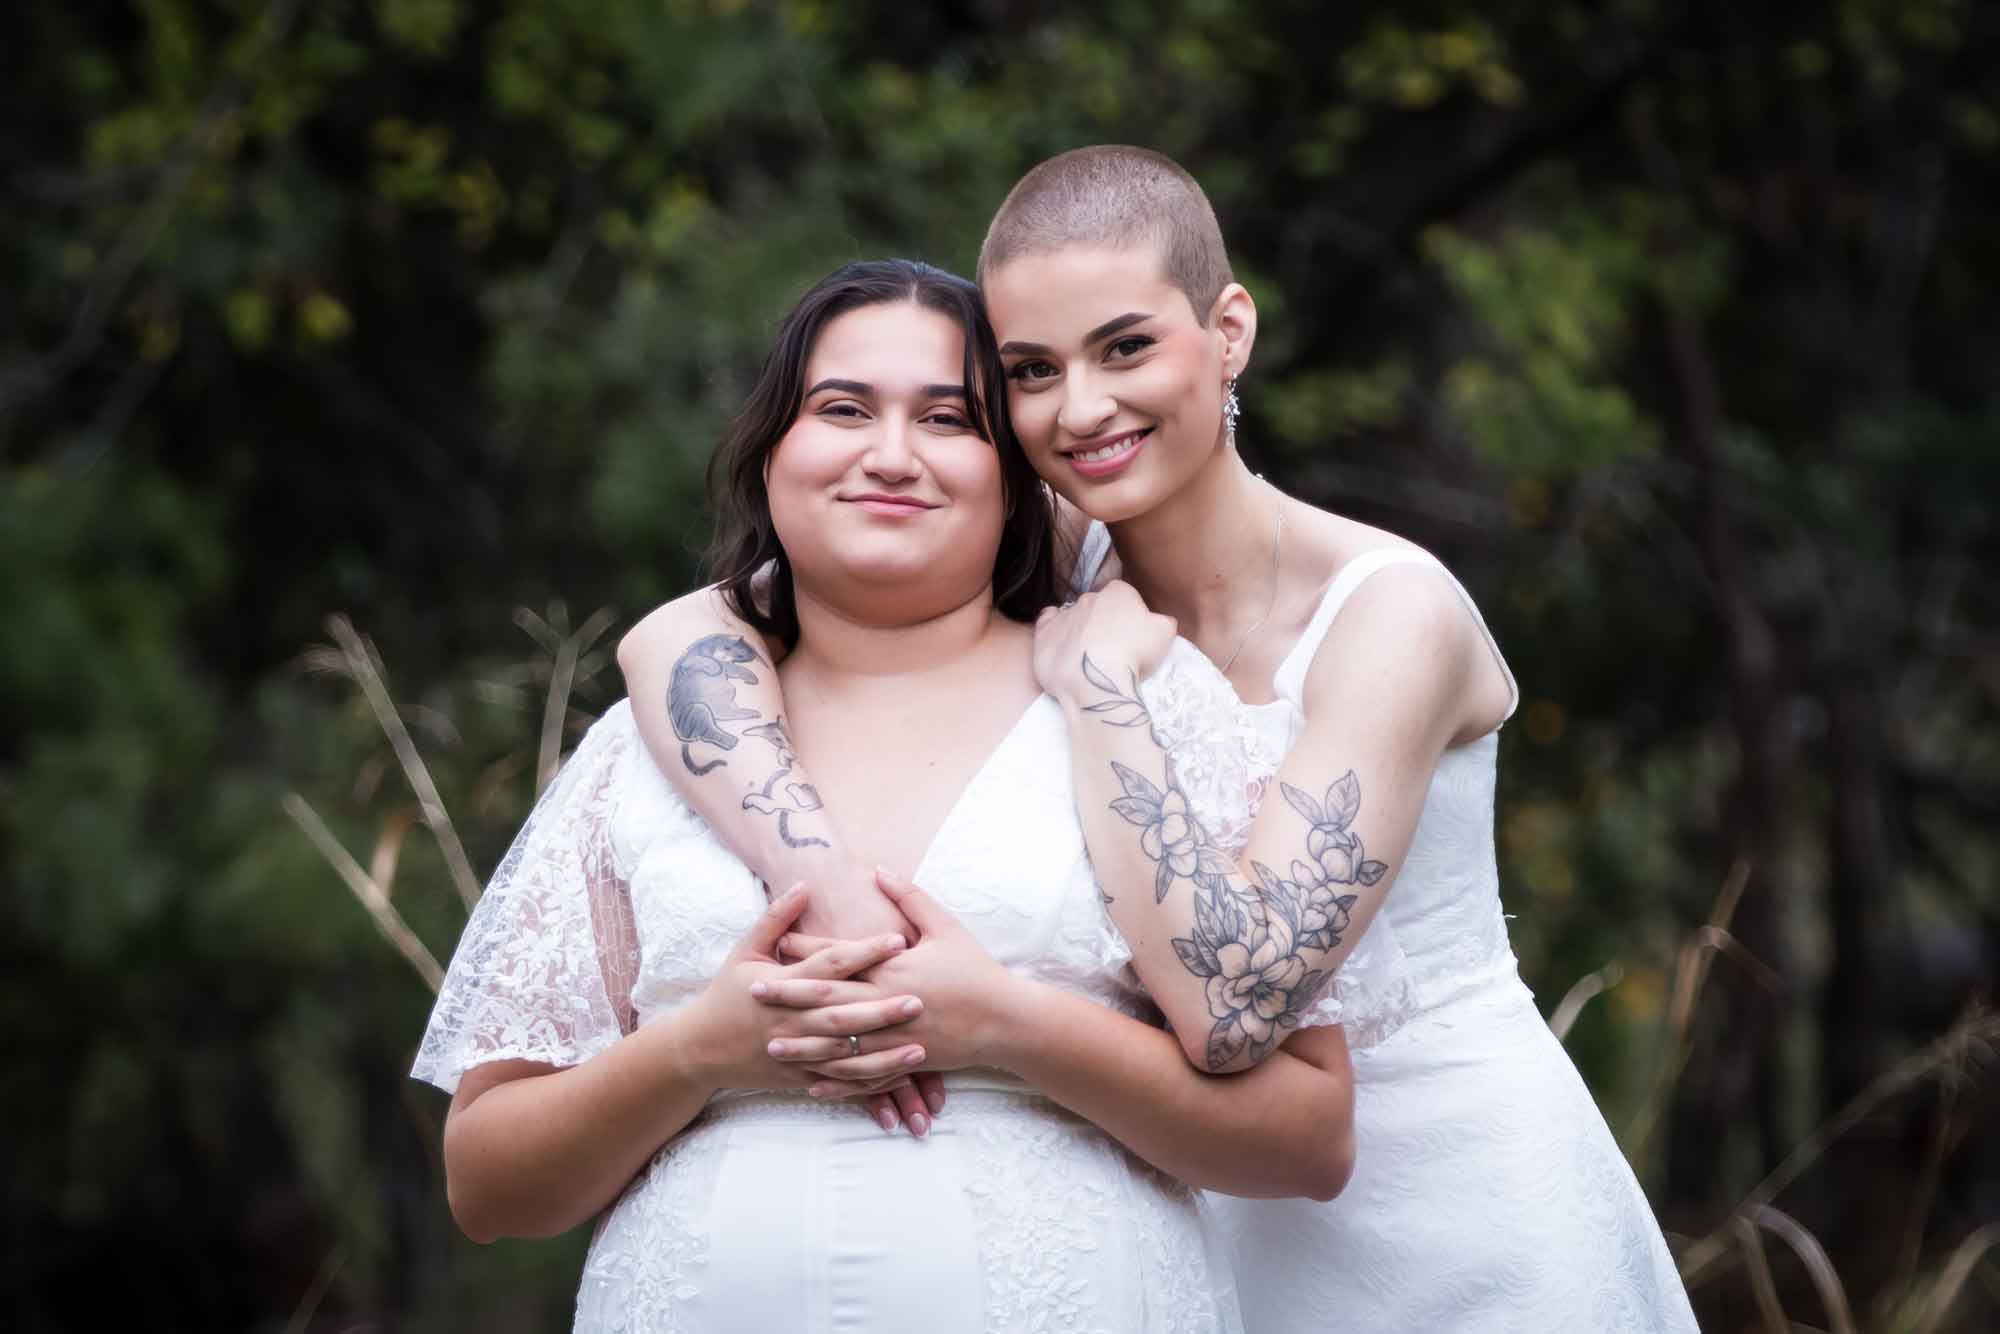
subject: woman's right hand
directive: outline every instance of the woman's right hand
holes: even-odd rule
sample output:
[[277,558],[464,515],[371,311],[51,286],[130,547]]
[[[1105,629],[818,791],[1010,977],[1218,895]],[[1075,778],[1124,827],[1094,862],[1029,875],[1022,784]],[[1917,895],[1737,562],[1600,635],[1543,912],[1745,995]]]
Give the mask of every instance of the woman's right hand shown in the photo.
[[1100,590],[1084,593],[1072,604],[1044,609],[1034,625],[1033,668],[1040,688],[1067,704],[1076,705],[1103,700],[1102,682],[1091,680],[1083,665],[1086,656],[1099,675],[1123,690],[1129,680],[1148,678],[1169,651],[1178,626],[1173,618],[1152,613],[1132,585],[1114,579]]
[[[716,1088],[793,1090],[809,1087],[820,1079],[805,1067],[779,1059],[787,1043],[807,1038],[867,1037],[867,1056],[859,1059],[869,1078],[887,1081],[903,1077],[924,1059],[924,1049],[886,1033],[920,1015],[923,1003],[913,995],[889,992],[854,977],[904,950],[908,944],[901,934],[832,943],[794,964],[783,964],[776,956],[777,943],[803,914],[808,895],[797,885],[775,901],[741,939],[695,1004],[693,1058],[707,1083]],[[778,1008],[762,1000],[774,987],[811,993],[816,1001],[811,1009]]]

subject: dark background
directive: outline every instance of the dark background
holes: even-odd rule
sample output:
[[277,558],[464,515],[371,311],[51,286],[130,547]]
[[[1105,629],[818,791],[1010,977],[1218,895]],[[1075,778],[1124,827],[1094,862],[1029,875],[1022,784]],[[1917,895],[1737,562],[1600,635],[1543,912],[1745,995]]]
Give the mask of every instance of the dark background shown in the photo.
[[1026,166],[1084,142],[1141,142],[1181,159],[1209,189],[1263,320],[1241,434],[1250,463],[1289,491],[1430,545],[1479,596],[1526,690],[1502,750],[1499,850],[1516,951],[1546,1010],[1592,974],[1567,1042],[1668,1228],[1708,1330],[1778,1329],[1756,1292],[1805,1327],[1896,1331],[1993,1329],[2000,1313],[2000,1149],[1987,996],[2000,952],[2000,604],[1992,587],[2000,474],[2000,6],[1944,0],[1742,5],[1692,2],[873,4],[765,0],[32,0],[0,10],[0,1097],[0,1324],[12,1329],[536,1330],[566,1327],[583,1239],[473,1247],[450,1224],[437,1155],[444,1098],[405,1076],[431,1000],[418,955],[447,959],[474,886],[495,864],[562,740],[622,691],[607,651],[631,619],[694,580],[704,459],[789,299],[837,262],[895,252],[969,271],[989,213]]

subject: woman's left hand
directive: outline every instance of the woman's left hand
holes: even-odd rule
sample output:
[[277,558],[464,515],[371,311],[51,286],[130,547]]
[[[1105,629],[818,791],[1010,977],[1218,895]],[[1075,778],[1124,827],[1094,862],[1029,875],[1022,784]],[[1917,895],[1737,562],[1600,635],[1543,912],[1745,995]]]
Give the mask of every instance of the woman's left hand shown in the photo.
[[[982,1064],[1019,980],[993,959],[952,913],[914,883],[878,870],[877,882],[921,935],[913,946],[872,969],[867,981],[896,994],[909,993],[923,998],[923,1013],[898,1027],[899,1041],[921,1045],[927,1053],[922,1068],[947,1070]],[[783,1060],[800,1062],[826,1078],[811,1088],[817,1097],[844,1097],[874,1092],[875,1084],[859,1076],[845,1039],[788,1039]],[[805,987],[779,986],[762,997],[766,1004],[811,1008],[820,1002]],[[827,943],[794,933],[781,942],[781,952],[788,956],[810,955]]]

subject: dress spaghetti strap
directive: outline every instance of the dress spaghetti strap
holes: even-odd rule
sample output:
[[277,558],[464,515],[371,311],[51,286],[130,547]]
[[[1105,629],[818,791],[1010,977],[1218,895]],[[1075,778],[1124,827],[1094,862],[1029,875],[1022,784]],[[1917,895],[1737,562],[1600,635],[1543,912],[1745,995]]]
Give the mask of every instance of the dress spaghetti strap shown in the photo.
[[1092,519],[1080,543],[1076,563],[1070,580],[1070,596],[1074,598],[1092,589],[1105,560],[1112,548],[1112,542],[1107,525]]
[[1519,687],[1474,600],[1447,568],[1429,553],[1413,547],[1384,546],[1361,553],[1342,566],[1329,585],[1304,633],[1277,669],[1273,683],[1274,693],[1304,713],[1303,692],[1309,668],[1334,619],[1357,588],[1377,571],[1396,565],[1421,565],[1442,573],[1470,614],[1507,682],[1510,700],[1502,722],[1511,717],[1519,703]]

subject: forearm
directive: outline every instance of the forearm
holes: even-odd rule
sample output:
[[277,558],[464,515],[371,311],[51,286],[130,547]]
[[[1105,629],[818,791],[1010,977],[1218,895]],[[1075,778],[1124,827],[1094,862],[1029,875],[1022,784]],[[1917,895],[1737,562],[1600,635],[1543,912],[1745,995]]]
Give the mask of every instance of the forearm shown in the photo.
[[[1186,1061],[1211,1074],[1248,1069],[1276,1044],[1254,1054],[1246,1043],[1230,1054],[1211,1052],[1209,1039],[1219,1017],[1211,1012],[1206,978],[1189,967],[1174,945],[1196,937],[1196,904],[1205,887],[1193,878],[1197,872],[1234,890],[1241,885],[1234,863],[1206,847],[1142,715],[1140,725],[1109,725],[1079,705],[1066,703],[1078,815],[1108,914],[1132,951],[1134,968],[1178,1035]],[[1232,893],[1224,901],[1248,897]]]
[[777,892],[804,880],[816,890],[803,927],[819,934],[853,937],[903,929],[904,923],[849,856],[785,730],[782,691],[772,664],[776,659],[763,637],[734,614],[715,590],[704,588],[657,609],[626,634],[618,650],[636,723],[650,755],[673,789],[704,818],[720,839]]
[[[646,1025],[583,1065],[495,1083],[461,1106],[455,1101],[443,1141],[451,1210],[468,1236],[483,1243],[504,1236],[544,1237],[560,1234],[588,1220],[606,1208],[664,1145],[697,1115],[716,1088],[697,1058],[684,1013]],[[464,1076],[468,1084],[483,1078],[478,1066]]]
[[1189,1061],[1211,1073],[1248,1069],[1277,1049],[1320,995],[1380,900],[1379,892],[1362,901],[1361,890],[1384,883],[1385,865],[1366,856],[1350,828],[1360,788],[1351,770],[1320,798],[1278,780],[1282,801],[1267,800],[1243,859],[1214,845],[1191,809],[1135,680],[1121,690],[1113,673],[1094,669],[1083,659],[1095,701],[1065,702],[1075,768],[1078,809],[1093,864],[1110,899],[1108,912],[1132,948],[1136,970],[1181,1037]]
[[1175,1036],[1074,994],[1023,981],[1007,1009],[993,1053],[995,1061],[1065,1107],[1097,1125],[1145,1160],[1197,1187],[1239,1196],[1332,1198],[1344,1186],[1352,1165],[1352,1076],[1339,1030],[1325,1030],[1308,1044],[1312,1060],[1283,1051],[1242,1074],[1211,1075],[1190,1067]]

